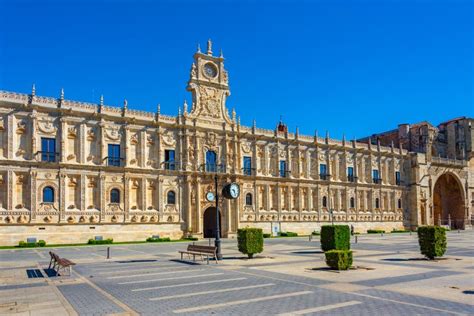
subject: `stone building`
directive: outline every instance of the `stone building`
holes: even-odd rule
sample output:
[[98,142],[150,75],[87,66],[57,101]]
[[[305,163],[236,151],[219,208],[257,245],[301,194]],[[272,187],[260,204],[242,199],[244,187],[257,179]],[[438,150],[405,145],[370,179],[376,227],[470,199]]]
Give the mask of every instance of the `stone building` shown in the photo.
[[212,54],[212,43],[208,42],[207,52],[195,52],[187,89],[192,94],[192,104],[189,109],[186,101],[177,116],[162,115],[158,106],[156,113],[128,109],[126,100],[121,108],[104,105],[102,96],[98,104],[84,103],[65,99],[63,90],[58,98],[37,96],[34,86],[30,94],[0,91],[0,245],[13,245],[31,236],[49,243],[84,242],[96,236],[122,241],[142,240],[153,235],[179,238],[185,235],[208,237],[215,235],[216,213],[215,203],[207,201],[206,193],[214,190],[214,176],[218,177],[219,186],[232,181],[240,184],[241,194],[237,200],[220,200],[219,212],[222,236],[233,237],[239,227],[254,226],[269,232],[274,229],[308,234],[331,221],[353,225],[356,230],[407,228],[448,220],[456,221],[456,227],[465,227],[473,212],[474,190],[472,155],[470,124],[464,125],[462,140],[470,137],[463,150],[471,152],[462,155],[454,154],[445,158],[434,155],[427,149],[436,135],[448,143],[444,153],[452,153],[452,129],[448,123],[436,129],[426,122],[428,144],[417,142],[416,148],[406,146],[406,140],[402,140],[409,127],[402,127],[385,142],[384,136],[376,140],[337,140],[316,135],[309,136],[291,133],[282,122],[273,131],[241,125],[234,110],[229,114],[225,101],[230,94],[228,77],[223,58]]

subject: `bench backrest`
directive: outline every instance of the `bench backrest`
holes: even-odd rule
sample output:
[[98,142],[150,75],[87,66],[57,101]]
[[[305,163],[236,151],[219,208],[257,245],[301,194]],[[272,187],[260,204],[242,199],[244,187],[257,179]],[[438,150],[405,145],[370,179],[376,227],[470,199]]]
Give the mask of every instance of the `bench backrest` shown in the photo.
[[191,244],[190,246],[189,244],[187,250],[189,251],[200,252],[204,253],[215,254],[217,249],[215,246],[194,245],[193,245]]

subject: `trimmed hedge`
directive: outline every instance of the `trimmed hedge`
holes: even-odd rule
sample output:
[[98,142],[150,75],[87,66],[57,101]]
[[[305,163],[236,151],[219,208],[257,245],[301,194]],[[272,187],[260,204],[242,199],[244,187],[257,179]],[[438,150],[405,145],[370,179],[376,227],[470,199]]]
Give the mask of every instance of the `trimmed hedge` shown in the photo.
[[321,247],[324,252],[331,250],[350,250],[350,227],[347,225],[323,225],[321,228],[320,239],[321,243]]
[[314,231],[310,234],[314,236],[319,236],[320,234],[320,232],[316,231]]
[[400,230],[394,229],[390,232],[393,233],[408,233],[411,231],[409,230]]
[[46,242],[44,240],[40,240],[37,242],[28,242],[20,241],[18,247],[23,248],[43,247],[47,246],[46,245]]
[[183,238],[183,240],[198,241],[199,239],[198,237],[190,236]]
[[161,238],[156,238],[150,237],[146,239],[146,242],[169,242],[171,241],[169,237]]
[[352,264],[352,251],[350,250],[332,250],[325,252],[326,262],[326,264],[331,268],[337,270],[346,270],[350,268]]
[[88,244],[94,245],[97,244],[97,245],[102,244],[111,244],[113,243],[113,239],[111,238],[107,239],[100,240],[90,239],[88,240]]
[[284,237],[297,237],[298,235],[297,233],[293,232],[281,232],[280,231],[279,236]]
[[242,253],[248,255],[248,258],[252,258],[254,254],[261,253],[263,250],[263,236],[262,229],[258,228],[245,228],[243,229],[238,229],[237,233],[238,245],[238,250]]
[[418,234],[418,239],[421,253],[428,259],[432,260],[436,257],[442,257],[447,249],[446,229],[439,226],[423,226],[418,228],[417,232]]
[[263,233],[263,238],[271,238],[271,234],[269,233]]
[[370,234],[380,234],[385,233],[385,230],[375,229],[371,229],[367,230],[367,233]]

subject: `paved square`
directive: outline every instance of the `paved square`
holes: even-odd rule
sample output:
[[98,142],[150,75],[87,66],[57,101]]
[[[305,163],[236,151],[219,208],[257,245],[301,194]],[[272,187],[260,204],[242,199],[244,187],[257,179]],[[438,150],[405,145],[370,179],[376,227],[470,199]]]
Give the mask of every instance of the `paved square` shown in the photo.
[[[324,257],[317,237],[311,241],[306,238],[278,238],[265,240],[265,251],[257,259],[247,260],[238,252],[235,240],[223,240],[224,260],[218,264],[193,264],[179,261],[178,250],[184,249],[188,243],[111,245],[112,259],[106,260],[106,246],[8,250],[0,250],[0,314],[35,315],[138,315],[211,315],[382,315],[474,315],[474,255],[473,231],[448,232],[448,251],[445,259],[433,262],[423,260],[419,252],[416,234],[360,235],[357,244],[353,243],[355,270],[340,272],[330,271],[325,268]],[[50,250],[77,263],[71,276],[51,277],[44,269],[48,267]]]

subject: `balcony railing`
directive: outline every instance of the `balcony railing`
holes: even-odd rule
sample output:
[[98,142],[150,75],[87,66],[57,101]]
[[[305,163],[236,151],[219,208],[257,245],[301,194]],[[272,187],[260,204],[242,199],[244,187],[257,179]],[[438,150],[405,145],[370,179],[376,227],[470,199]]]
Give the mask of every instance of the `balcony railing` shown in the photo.
[[166,170],[170,170],[172,171],[177,170],[178,166],[178,163],[175,161],[163,161],[162,164],[163,169]]
[[200,169],[201,172],[218,173],[224,173],[226,172],[226,168],[225,164],[214,164],[204,163],[206,164],[201,164]]
[[246,176],[252,176],[256,175],[256,170],[255,168],[251,168],[245,167],[243,168],[242,169],[242,174]]
[[356,182],[358,177],[357,177],[353,175],[348,175],[347,177],[347,181],[350,182]]
[[331,175],[329,174],[320,174],[319,177],[320,179],[326,181],[330,180]]
[[382,183],[382,179],[380,178],[373,178],[373,183],[376,184],[381,184]]
[[39,154],[40,161],[44,162],[53,163],[57,162],[60,154],[55,152],[42,151],[38,151],[35,155],[37,160],[38,160],[38,156]]
[[124,158],[118,157],[106,157],[102,160],[105,161],[107,166],[120,167],[124,166],[123,165]]
[[279,176],[283,178],[288,178],[290,176],[291,172],[292,171],[286,170],[280,170],[279,172]]

